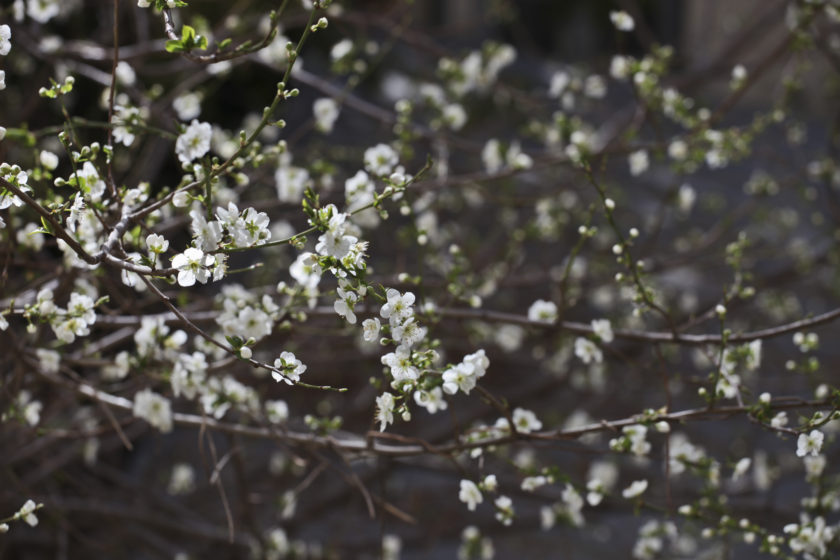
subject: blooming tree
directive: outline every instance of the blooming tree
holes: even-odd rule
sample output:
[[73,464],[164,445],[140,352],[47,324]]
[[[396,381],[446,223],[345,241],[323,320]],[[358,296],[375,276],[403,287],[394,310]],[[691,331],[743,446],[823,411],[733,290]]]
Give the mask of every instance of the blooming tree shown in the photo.
[[[70,557],[398,558],[403,553],[466,558],[551,557],[561,542],[572,557],[669,558],[726,557],[832,558],[840,551],[840,474],[831,462],[840,421],[840,394],[827,341],[835,334],[840,212],[834,89],[840,77],[840,1],[781,0],[755,23],[771,26],[778,44],[750,46],[748,22],[711,66],[698,69],[676,48],[658,43],[639,6],[631,0],[598,15],[616,46],[605,59],[563,65],[502,41],[442,41],[421,22],[422,6],[395,2],[382,13],[337,0],[225,3],[148,0],[103,2],[18,0],[0,9],[0,227],[1,450],[0,549],[20,558],[57,553]],[[516,29],[517,3],[497,2],[487,15]],[[816,66],[821,80],[805,88]]]

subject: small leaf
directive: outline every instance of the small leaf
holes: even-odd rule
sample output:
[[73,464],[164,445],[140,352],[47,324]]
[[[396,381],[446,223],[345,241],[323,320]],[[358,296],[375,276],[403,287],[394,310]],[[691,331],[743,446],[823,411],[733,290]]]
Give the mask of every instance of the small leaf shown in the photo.
[[168,40],[165,45],[166,51],[172,53],[180,52],[184,52],[184,47],[180,41],[176,40]]
[[193,42],[195,37],[195,32],[194,28],[188,25],[183,25],[182,32],[181,41],[185,46]]

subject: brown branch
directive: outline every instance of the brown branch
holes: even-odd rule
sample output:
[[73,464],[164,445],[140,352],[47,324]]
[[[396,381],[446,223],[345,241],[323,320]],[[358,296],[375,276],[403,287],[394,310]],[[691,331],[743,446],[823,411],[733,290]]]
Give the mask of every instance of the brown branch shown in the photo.
[[[441,455],[513,443],[520,441],[553,441],[577,439],[586,434],[609,431],[614,432],[624,427],[639,424],[642,420],[636,415],[616,420],[605,420],[569,429],[546,430],[538,432],[509,434],[505,433],[478,440],[468,441],[456,441],[435,445],[431,443],[395,445],[381,443],[380,439],[400,439],[400,435],[368,432],[366,437],[354,434],[320,435],[289,430],[278,431],[272,427],[256,426],[221,421],[203,416],[175,412],[172,419],[175,424],[239,435],[252,438],[284,441],[295,444],[336,449],[344,452],[399,457],[406,457],[430,454]],[[707,406],[660,414],[654,420],[675,423],[689,421],[705,421],[749,414],[752,409],[747,406],[732,405],[717,407],[711,411]],[[131,400],[104,392],[80,380],[75,382],[60,379],[37,368],[37,364],[32,364],[39,374],[52,382],[67,385],[80,394],[113,407],[133,412],[133,404]],[[795,398],[778,398],[769,404],[769,410],[787,410],[821,408],[832,404],[826,400],[807,400]]]

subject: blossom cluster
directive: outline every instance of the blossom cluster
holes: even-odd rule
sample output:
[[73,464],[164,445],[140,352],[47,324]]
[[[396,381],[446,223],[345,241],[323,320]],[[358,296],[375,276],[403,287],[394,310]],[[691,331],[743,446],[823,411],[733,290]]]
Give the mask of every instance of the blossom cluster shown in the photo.
[[[2,381],[8,405],[0,415],[10,450],[7,516],[0,519],[12,555],[52,530],[30,532],[53,497],[59,513],[39,519],[52,527],[79,494],[119,512],[134,488],[162,489],[167,508],[190,534],[177,558],[193,557],[218,540],[220,555],[279,559],[355,554],[397,559],[416,543],[397,522],[363,550],[340,551],[331,539],[304,541],[297,519],[323,510],[344,484],[359,491],[371,516],[391,515],[458,546],[458,558],[492,558],[511,525],[539,524],[552,544],[561,524],[601,537],[599,508],[632,527],[623,556],[642,560],[723,553],[734,541],[776,557],[824,559],[838,554],[840,479],[832,462],[840,417],[828,326],[840,315],[829,306],[834,287],[836,201],[840,172],[833,149],[818,145],[803,104],[810,53],[827,60],[840,56],[840,6],[832,1],[791,2],[779,24],[789,35],[765,63],[744,43],[701,74],[702,93],[690,85],[695,62],[677,47],[652,45],[657,31],[639,10],[611,11],[599,23],[619,48],[588,64],[549,61],[493,39],[458,51],[404,21],[390,28],[389,13],[365,23],[365,8],[323,0],[286,2],[264,15],[257,5],[222,16],[181,0],[137,0],[133,29],[122,16],[80,19],[78,1],[16,0],[0,13],[0,106],[6,107],[0,129],[0,237],[4,241],[0,335],[9,346]],[[101,532],[102,551],[121,539],[152,548],[182,546],[147,532],[152,509],[135,528]],[[457,523],[436,528],[421,518],[430,483],[449,496]],[[771,497],[780,507],[752,520],[744,496]],[[778,58],[780,95],[755,85]],[[186,520],[191,504],[216,504],[206,517]],[[79,24],[85,41],[56,36]],[[478,530],[482,515],[499,523],[499,531]],[[416,493],[392,492],[410,477]],[[132,508],[154,508],[156,500],[132,500]],[[331,516],[319,516],[317,528],[334,526]],[[496,6],[505,22],[518,11]],[[310,56],[303,46],[326,40]],[[130,464],[132,484],[117,470]]]

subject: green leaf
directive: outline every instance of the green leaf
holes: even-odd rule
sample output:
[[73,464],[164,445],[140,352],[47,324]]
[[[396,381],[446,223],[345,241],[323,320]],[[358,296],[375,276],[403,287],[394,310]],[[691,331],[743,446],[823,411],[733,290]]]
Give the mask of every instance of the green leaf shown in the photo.
[[181,42],[177,40],[168,40],[165,45],[166,51],[172,53],[180,52],[184,52],[185,50]]
[[183,25],[182,31],[181,42],[186,45],[194,42],[195,38],[195,32],[194,28],[188,25]]
[[46,217],[41,216],[41,221],[42,227],[40,231],[46,234],[53,235],[52,230],[50,225],[45,218]]
[[244,342],[240,337],[227,335],[225,337],[228,342],[233,348],[238,349],[243,346]]
[[188,25],[184,25],[182,29],[181,40],[170,40],[166,42],[166,50],[173,53],[178,52],[188,52],[195,48],[202,49],[206,49],[207,45],[207,39],[201,35],[197,35],[194,28]]

